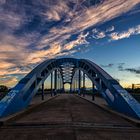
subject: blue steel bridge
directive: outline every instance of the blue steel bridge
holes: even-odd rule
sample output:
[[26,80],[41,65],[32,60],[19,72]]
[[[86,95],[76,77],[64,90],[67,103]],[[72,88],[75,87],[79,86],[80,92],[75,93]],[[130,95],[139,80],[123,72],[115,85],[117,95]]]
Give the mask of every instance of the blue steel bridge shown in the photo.
[[[59,59],[53,59],[47,60],[42,63],[35,68],[28,74],[22,79],[18,83],[0,102],[0,139],[4,137],[4,140],[27,140],[31,139],[38,140],[93,140],[105,140],[109,139],[118,140],[118,139],[125,140],[140,140],[140,130],[138,126],[140,126],[140,104],[124,89],[119,85],[120,84],[101,68],[93,62],[86,59],[64,58]],[[86,89],[85,91],[86,83],[86,76],[92,81],[92,89],[93,91],[92,96],[86,94]],[[50,94],[46,94],[44,90],[44,82],[50,76],[51,89]],[[64,92],[64,85],[69,83],[70,89],[69,94]],[[101,96],[95,96],[95,101],[92,100],[95,92]],[[41,93],[39,96],[37,93],[41,86]]]
[[[101,95],[111,108],[128,116],[134,117],[135,118],[140,119],[140,104],[124,89],[120,86],[118,82],[114,79],[106,72],[92,61],[85,59],[65,58],[62,58],[58,59],[50,59],[45,61],[39,65],[35,68],[21,80],[19,82],[0,102],[0,117],[4,117],[23,110],[23,109],[27,108],[33,98],[37,92],[40,86],[42,86],[42,100],[44,97],[44,82],[49,75],[51,75],[51,90],[54,83],[54,90],[51,91],[55,94],[57,94],[57,86],[59,86],[59,89],[63,90],[66,83],[70,84],[70,92],[73,92],[76,88],[77,85],[78,89],[78,93],[80,96],[81,88],[81,81],[83,81],[83,89],[85,86],[85,76],[86,74],[91,81],[92,81],[93,89],[93,91],[95,87]],[[76,82],[75,77],[77,77],[78,75],[78,83]],[[81,77],[81,71],[82,73],[82,80]],[[58,77],[59,74],[59,79]],[[54,78],[54,82],[53,81]]]

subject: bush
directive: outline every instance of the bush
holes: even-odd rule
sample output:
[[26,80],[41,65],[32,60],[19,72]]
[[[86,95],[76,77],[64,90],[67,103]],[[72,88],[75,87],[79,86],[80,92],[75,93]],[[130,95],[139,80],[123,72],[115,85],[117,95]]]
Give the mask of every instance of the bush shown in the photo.
[[0,85],[0,92],[7,92],[8,91],[8,87],[3,85]]

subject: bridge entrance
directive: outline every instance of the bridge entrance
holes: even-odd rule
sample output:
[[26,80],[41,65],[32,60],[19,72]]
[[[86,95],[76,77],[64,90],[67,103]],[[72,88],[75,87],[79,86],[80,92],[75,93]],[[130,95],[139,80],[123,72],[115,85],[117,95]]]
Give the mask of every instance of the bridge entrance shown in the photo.
[[42,98],[43,100],[44,92],[44,82],[49,75],[50,75],[51,79],[51,93],[55,95],[56,95],[58,91],[60,92],[64,92],[65,86],[67,83],[71,86],[69,88],[71,92],[73,91],[80,95],[81,93],[82,85],[84,90],[85,86],[85,74],[92,82],[92,88],[98,90],[98,93],[103,96],[104,100],[105,99],[109,106],[118,111],[130,116],[140,119],[140,104],[124,89],[120,86],[118,82],[114,79],[107,73],[101,68],[90,60],[83,59],[67,58],[61,58],[59,59],[53,59],[47,60],[42,63],[35,68],[28,74],[22,79],[19,82],[0,102],[0,117],[3,117],[14,113],[20,111],[28,106],[31,101],[33,97],[37,92],[40,86],[41,88],[42,86]]
[[71,87],[69,83],[65,83],[67,84],[64,84],[64,93],[70,93],[71,91]]

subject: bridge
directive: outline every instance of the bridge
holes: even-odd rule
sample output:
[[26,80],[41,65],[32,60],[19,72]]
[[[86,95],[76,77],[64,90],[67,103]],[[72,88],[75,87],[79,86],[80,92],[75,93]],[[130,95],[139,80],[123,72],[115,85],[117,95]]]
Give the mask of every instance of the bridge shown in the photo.
[[[95,135],[102,131],[102,135],[97,135],[97,139],[111,136],[122,139],[120,137],[125,136],[127,140],[129,136],[132,137],[139,138],[140,136],[139,129],[135,126],[121,117],[119,116],[126,116],[126,118],[132,118],[129,120],[137,120],[139,123],[140,115],[140,104],[124,89],[119,85],[120,84],[101,68],[93,62],[89,60],[84,59],[66,58],[62,58],[58,59],[53,59],[47,60],[42,63],[35,68],[28,74],[22,79],[18,83],[0,102],[0,114],[1,120],[0,120],[2,127],[0,128],[2,136],[7,137],[7,132],[11,136],[14,134],[21,133],[22,129],[26,133],[35,134],[40,138],[45,136],[43,132],[47,130],[47,138],[51,135],[56,135],[56,139],[84,139],[84,136],[88,137],[92,136],[96,139]],[[92,98],[85,94],[85,79],[86,75],[92,82],[92,89],[93,91]],[[44,81],[50,76],[51,83],[51,94],[46,101],[46,96],[44,92]],[[38,105],[32,105],[35,107],[31,107],[33,102],[39,101],[35,95],[41,86],[41,94],[42,102]],[[70,94],[64,94],[64,87],[66,83],[70,85]],[[102,97],[101,99],[94,101],[94,95],[95,91]],[[107,109],[103,109],[100,103],[104,102]],[[37,135],[38,134],[37,130],[41,132],[41,134]],[[10,133],[9,130],[13,130]],[[113,113],[115,110],[116,114]],[[111,110],[111,113],[108,111]],[[53,133],[50,131],[53,130]],[[11,121],[4,121],[9,120]],[[23,136],[24,134],[20,135]]]
[[[117,81],[113,79],[113,78],[97,65],[89,60],[82,59],[66,58],[63,58],[59,59],[53,59],[45,61],[39,65],[23,78],[6,96],[6,97],[1,100],[0,105],[0,117],[3,117],[17,112],[22,110],[28,106],[34,96],[41,85],[42,85],[42,100],[44,97],[44,82],[47,77],[51,74],[51,90],[52,88],[52,83],[53,75],[55,76],[54,83],[54,89],[56,90],[58,85],[57,84],[57,79],[58,75],[62,77],[59,83],[60,89],[64,89],[64,84],[69,82],[70,86],[70,91],[73,91],[75,88],[75,82],[74,78],[76,73],[78,72],[78,94],[80,94],[81,82],[81,71],[83,71],[83,87],[85,87],[85,74],[90,78],[93,84],[93,88],[96,88],[100,94],[101,94],[108,104],[109,106],[116,110],[125,114],[139,119],[140,117],[140,104],[125,90],[121,87]],[[53,92],[56,94],[57,90]]]

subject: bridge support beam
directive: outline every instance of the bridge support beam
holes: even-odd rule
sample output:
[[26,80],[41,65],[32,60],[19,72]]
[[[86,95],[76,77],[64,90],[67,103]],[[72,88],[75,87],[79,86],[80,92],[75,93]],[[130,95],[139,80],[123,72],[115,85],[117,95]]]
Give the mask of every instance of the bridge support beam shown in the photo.
[[72,93],[72,83],[70,83],[70,93]]
[[59,77],[59,73],[57,71],[57,92],[59,92],[59,81],[60,83],[59,79],[60,81]]
[[63,94],[65,90],[64,86],[64,83],[62,84],[63,88],[62,86]]
[[72,80],[72,93],[76,92],[75,91],[75,86],[73,78]]
[[78,75],[77,73],[76,82],[76,93],[79,93],[77,92],[78,90]]
[[78,94],[81,95],[81,71],[79,69],[78,74]]
[[85,89],[85,73],[83,71],[83,86]]
[[61,82],[60,73],[58,71],[57,75],[57,79],[58,77],[57,82],[57,87],[59,94],[60,92],[61,86]]
[[42,91],[41,96],[42,94],[42,100],[44,100],[44,81],[42,84]]
[[59,91],[61,94],[61,76],[59,79]]
[[57,93],[57,70],[55,70],[54,73],[54,91],[55,89],[54,94],[55,96]]
[[51,96],[53,96],[53,72],[51,72]]
[[92,83],[92,100],[95,100],[95,86],[93,82]]
[[83,98],[85,95],[85,87],[86,89],[85,84],[85,73],[83,71]]

